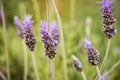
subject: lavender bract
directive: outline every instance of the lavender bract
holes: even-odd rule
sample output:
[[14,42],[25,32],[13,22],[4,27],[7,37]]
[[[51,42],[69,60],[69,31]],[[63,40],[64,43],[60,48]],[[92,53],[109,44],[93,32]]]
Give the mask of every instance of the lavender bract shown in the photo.
[[59,37],[58,24],[55,23],[57,22],[53,21],[50,26],[51,28],[49,31],[47,23],[46,21],[41,21],[40,25],[41,27],[41,31],[40,32],[42,35],[42,40],[44,43],[44,44],[46,55],[47,56],[51,59],[53,59],[54,58],[56,54],[56,50],[59,42]]
[[83,67],[82,68],[82,63],[80,62],[78,58],[73,55],[72,55],[71,59],[72,57],[73,64],[76,70],[80,72],[82,71]]
[[94,48],[90,40],[89,39],[85,39],[84,44],[86,48],[87,58],[89,62],[93,65],[97,65],[98,64],[100,60],[98,51],[95,49]]
[[34,51],[35,46],[36,42],[36,38],[35,38],[33,33],[32,30],[32,25],[34,21],[31,21],[31,17],[33,16],[28,15],[26,16],[25,17],[25,18],[23,22],[22,22],[24,29],[23,30],[24,40],[26,44],[31,51]]
[[111,38],[115,35],[116,31],[115,27],[114,29],[114,24],[116,20],[114,17],[113,12],[112,14],[113,7],[111,6],[113,2],[114,1],[104,0],[102,2],[98,2],[98,4],[100,4],[102,6],[100,10],[101,10],[103,19],[103,30],[102,30],[104,33],[106,37],[110,39]]
[[17,34],[22,38],[23,38],[23,34],[22,27],[22,23],[16,15],[14,18],[14,24],[16,25],[17,29]]

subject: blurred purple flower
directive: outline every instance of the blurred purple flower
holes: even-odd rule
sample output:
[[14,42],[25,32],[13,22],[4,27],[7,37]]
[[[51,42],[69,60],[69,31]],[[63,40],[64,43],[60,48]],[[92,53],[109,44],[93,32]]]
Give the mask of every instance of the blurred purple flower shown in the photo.
[[72,55],[72,58],[71,56],[73,63],[73,64],[76,70],[80,72],[81,72],[83,68],[82,65],[82,64],[76,56]]
[[0,10],[0,21],[2,17],[1,9]]
[[32,31],[32,25],[34,21],[31,21],[31,17],[33,16],[27,15],[26,15],[23,22],[22,23],[22,24],[24,28],[23,30],[24,40],[26,44],[31,51],[34,51],[35,46],[36,42],[36,39]]
[[108,77],[108,72],[104,72],[104,73],[101,77],[100,76],[98,80],[109,80]]
[[95,49],[94,48],[91,41],[87,38],[84,40],[84,44],[86,48],[87,58],[87,60],[93,65],[97,65],[98,64],[100,60],[98,51]]
[[113,2],[114,1],[104,0],[102,2],[98,2],[98,4],[100,4],[102,6],[101,9],[103,20],[103,30],[102,30],[107,38],[111,38],[115,35],[116,31],[115,27],[114,29],[114,24],[116,20],[113,15],[112,13],[113,7],[111,6]]
[[22,23],[16,15],[14,18],[14,24],[15,24],[17,28],[17,32],[20,37],[23,38],[23,34],[22,27]]
[[45,21],[41,21],[40,25],[41,27],[41,31],[40,32],[42,35],[42,40],[44,43],[44,44],[46,55],[47,56],[51,59],[55,57],[56,53],[57,46],[59,42],[59,37],[58,24],[54,21],[52,22],[50,26],[50,31],[48,28],[47,22]]

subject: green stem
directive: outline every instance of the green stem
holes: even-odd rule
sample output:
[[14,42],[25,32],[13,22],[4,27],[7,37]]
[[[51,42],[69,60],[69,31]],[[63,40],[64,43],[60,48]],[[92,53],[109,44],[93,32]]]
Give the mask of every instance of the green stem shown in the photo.
[[100,77],[101,77],[100,71],[97,65],[96,68],[99,78]]
[[7,79],[10,80],[10,70],[9,67],[10,69],[9,60],[10,62],[9,57],[8,48],[7,37],[6,26],[6,22],[5,17],[3,4],[2,0],[0,0],[1,9],[2,15],[2,20],[3,28],[4,36],[5,46],[6,56],[7,60],[6,58],[7,62]]
[[83,79],[83,80],[87,80],[87,79],[84,72],[83,71],[81,72]]
[[[111,39],[108,39],[107,47],[106,52],[104,58],[100,67],[100,72],[102,72],[102,70],[107,59],[110,47],[111,41]],[[98,76],[96,76],[95,80],[97,80]]]
[[[50,22],[50,7],[49,0],[46,0],[46,10],[47,20],[47,24],[49,28]],[[47,58],[48,64],[48,80],[52,79],[51,78],[51,63],[49,62],[51,62],[49,58]]]
[[32,52],[31,56],[32,54],[32,59],[34,67],[35,74],[36,78],[36,80],[40,80],[39,77],[38,71],[37,68],[35,59],[34,52]]
[[40,19],[40,13],[39,2],[36,0],[32,0],[34,10],[36,21],[37,19],[37,23],[39,23]]
[[73,26],[75,21],[75,0],[70,0],[70,22],[73,30]]
[[108,39],[108,42],[106,52],[104,58],[102,62],[102,64],[100,68],[100,73],[102,71],[102,67],[103,68],[108,56],[109,51],[110,47],[111,39]]
[[118,62],[114,64],[110,70],[108,72],[109,75],[120,63],[120,59]]
[[27,59],[27,55],[26,46],[24,42],[24,41],[23,39],[23,43],[24,55],[24,80],[27,80],[27,66],[28,64],[27,61],[28,63]]
[[52,59],[51,62],[51,66],[52,74],[51,72],[52,76],[52,80],[55,80],[55,76],[54,71],[55,73],[54,68],[54,59]]
[[64,43],[65,45],[64,40],[63,32],[61,19],[58,11],[55,3],[54,0],[51,0],[53,7],[57,17],[59,24],[60,28],[60,32],[61,42],[62,46],[61,47],[62,53],[61,51],[63,59],[64,72],[65,80],[68,80],[67,69],[66,56],[65,50],[65,46]]

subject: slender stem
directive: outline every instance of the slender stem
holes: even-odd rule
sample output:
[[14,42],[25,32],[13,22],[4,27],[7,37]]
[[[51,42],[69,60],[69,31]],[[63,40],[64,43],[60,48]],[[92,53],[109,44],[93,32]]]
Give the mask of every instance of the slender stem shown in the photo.
[[72,29],[73,29],[73,27],[75,20],[74,21],[75,17],[75,0],[70,0],[70,21]]
[[97,65],[96,68],[99,78],[100,77],[101,77],[100,71]]
[[24,41],[23,39],[23,43],[24,55],[24,80],[27,80],[27,64],[28,66],[27,61],[28,63],[27,58],[27,53],[26,46],[24,42]]
[[83,80],[87,80],[87,79],[84,72],[83,71],[81,72],[83,79]]
[[6,26],[6,22],[5,17],[3,4],[2,0],[0,0],[1,9],[2,15],[2,22],[3,26],[4,38],[5,44],[6,56],[7,60],[6,58],[7,62],[7,80],[10,80],[10,70],[9,67],[10,69],[9,60],[10,62],[9,57],[8,48],[7,37]]
[[120,63],[120,59],[118,62],[114,64],[110,70],[108,72],[109,75]]
[[39,77],[39,76],[36,63],[34,53],[33,51],[32,53],[31,56],[32,54],[32,59],[34,67],[35,74],[36,76],[36,80],[40,80]]
[[100,73],[102,71],[102,67],[103,68],[108,56],[109,51],[110,47],[111,39],[108,39],[108,42],[106,52],[103,60],[100,68]]
[[35,17],[37,21],[38,24],[40,20],[40,13],[39,2],[36,0],[32,0],[33,5],[34,9]]
[[51,72],[52,76],[52,80],[55,80],[54,68],[54,59],[52,59],[51,62],[51,66],[52,74]]
[[[50,20],[50,7],[49,0],[46,0],[46,10],[47,20],[47,24],[49,28]],[[51,62],[49,58],[47,58],[48,64],[48,80],[52,79],[51,78],[51,63],[49,62]]]
[[63,59],[64,72],[65,80],[68,80],[67,69],[66,56],[65,47],[64,43],[65,45],[64,40],[63,32],[62,25],[62,24],[60,16],[55,3],[54,0],[51,0],[53,7],[57,17],[59,23],[60,29],[61,45],[62,45],[61,48],[62,53],[61,51]]

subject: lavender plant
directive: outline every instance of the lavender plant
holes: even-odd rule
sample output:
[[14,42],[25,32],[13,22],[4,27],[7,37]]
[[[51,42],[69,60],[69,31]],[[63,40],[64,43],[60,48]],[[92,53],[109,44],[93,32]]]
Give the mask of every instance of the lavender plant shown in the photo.
[[103,31],[105,35],[108,39],[108,43],[106,51],[104,58],[102,62],[102,64],[100,68],[100,72],[101,71],[108,56],[110,46],[111,40],[111,38],[115,35],[116,31],[115,26],[114,28],[114,24],[116,20],[114,17],[113,12],[112,14],[113,7],[111,6],[113,2],[114,1],[104,0],[102,2],[98,2],[98,4],[100,4],[102,6],[100,10],[101,10],[103,19]]
[[[23,33],[22,21],[16,16],[14,18],[14,23],[17,29],[17,32],[18,34],[22,39],[24,38]],[[27,80],[27,52],[25,44],[23,39],[23,44],[24,54],[24,80]]]
[[52,80],[54,80],[54,63],[53,58],[54,58],[56,54],[56,50],[59,42],[59,37],[58,24],[57,25],[56,21],[53,21],[50,26],[50,29],[48,29],[48,26],[46,21],[41,21],[40,25],[41,27],[41,31],[40,32],[42,36],[42,40],[44,44],[45,54],[47,57],[51,59],[52,68],[51,66],[52,72]]
[[83,70],[83,68],[82,64],[76,56],[72,55],[71,60],[72,58],[73,65],[78,72],[81,72],[83,79],[83,80],[87,80],[85,74]]
[[86,48],[87,58],[87,59],[91,64],[96,66],[97,74],[98,72],[99,77],[101,77],[101,74],[99,69],[98,66],[97,66],[100,61],[99,53],[98,52],[93,46],[91,41],[87,38],[84,40],[84,44]]
[[33,33],[32,29],[32,25],[34,21],[31,21],[32,16],[28,15],[26,15],[23,22],[22,22],[24,29],[23,27],[23,31],[24,41],[26,45],[30,50],[32,53],[32,58],[34,66],[35,76],[36,74],[36,79],[39,80],[39,76],[37,68],[35,59],[34,54],[33,52],[35,47],[36,41],[36,39]]

